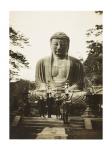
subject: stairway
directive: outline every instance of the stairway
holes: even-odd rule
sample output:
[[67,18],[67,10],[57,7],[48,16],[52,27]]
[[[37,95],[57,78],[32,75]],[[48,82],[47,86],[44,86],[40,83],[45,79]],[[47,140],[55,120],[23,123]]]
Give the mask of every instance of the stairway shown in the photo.
[[73,128],[71,129],[76,130],[85,129],[84,121],[83,118],[79,117],[69,117],[69,128]]
[[56,127],[60,128],[64,127],[63,122],[62,120],[58,120],[58,119],[51,117],[53,118],[48,118],[32,117],[22,117],[20,122],[17,128],[18,128],[18,130],[19,134],[18,132],[19,138],[21,138],[25,139],[32,138],[32,139],[36,138],[37,134],[41,132],[44,128],[48,127],[51,128]]
[[38,128],[39,129],[43,129],[45,127],[63,127],[63,121],[61,120],[59,120],[55,118],[47,118],[33,117],[22,117],[21,122],[21,126],[23,126],[27,128],[28,126],[28,128],[32,128],[37,129]]
[[47,128],[52,130],[54,128],[56,129],[57,127],[60,131],[62,127],[63,128],[68,132],[70,129],[71,131],[84,129],[84,120],[80,117],[69,117],[69,124],[63,124],[63,121],[58,119],[57,120],[55,116],[52,116],[52,118],[48,118],[32,117],[22,117],[17,127],[16,125],[16,128],[13,128],[13,137],[11,138],[22,139],[35,139],[39,133],[40,133]]

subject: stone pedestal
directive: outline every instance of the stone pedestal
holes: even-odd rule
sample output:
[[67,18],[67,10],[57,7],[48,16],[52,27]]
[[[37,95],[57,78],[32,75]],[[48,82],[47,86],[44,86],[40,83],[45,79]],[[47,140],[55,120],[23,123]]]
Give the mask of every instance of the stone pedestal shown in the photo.
[[16,127],[19,123],[21,118],[21,116],[15,116],[15,117],[11,125],[12,127]]
[[87,118],[91,118],[96,116],[93,114],[91,109],[89,105],[87,105],[87,107],[82,116],[80,117]]
[[85,129],[92,129],[92,125],[91,118],[94,118],[95,116],[92,112],[92,111],[89,104],[87,104],[87,108],[86,109],[81,117],[85,118],[84,119]]
[[90,118],[84,118],[85,129],[92,129],[92,123]]
[[92,112],[91,105],[93,101],[93,96],[95,95],[87,94],[86,97],[86,102],[87,106],[85,111],[84,112],[82,116],[84,118],[90,118],[95,117],[93,113]]

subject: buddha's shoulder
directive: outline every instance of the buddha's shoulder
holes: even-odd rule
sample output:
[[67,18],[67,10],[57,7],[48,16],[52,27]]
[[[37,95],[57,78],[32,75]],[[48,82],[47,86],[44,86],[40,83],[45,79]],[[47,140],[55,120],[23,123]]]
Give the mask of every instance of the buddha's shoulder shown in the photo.
[[50,61],[51,59],[51,57],[49,56],[42,58],[37,61],[37,64],[44,64]]
[[81,61],[78,59],[74,57],[70,56],[69,57],[70,61],[73,61],[71,62],[81,64]]

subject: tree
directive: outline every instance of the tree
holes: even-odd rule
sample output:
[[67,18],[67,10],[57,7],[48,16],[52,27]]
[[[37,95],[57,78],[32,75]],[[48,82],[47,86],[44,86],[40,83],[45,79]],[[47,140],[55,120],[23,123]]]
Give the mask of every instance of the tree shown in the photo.
[[[88,56],[85,62],[84,61],[85,70],[86,74],[90,81],[91,79],[92,83],[98,85],[98,84],[102,84],[102,61],[103,51],[102,53],[103,45],[102,39],[101,35],[102,37],[103,28],[102,24],[98,25],[95,25],[95,27],[91,29],[88,30],[86,36],[87,34],[88,39],[89,38],[91,39],[85,42],[87,42],[87,48],[89,49],[88,54]],[[102,15],[103,12],[101,11],[96,11],[95,13],[99,14],[97,15]]]
[[[19,107],[24,107],[24,104],[28,102],[28,94],[30,89],[35,87],[35,83],[33,83],[27,80],[20,79],[19,81],[14,82],[10,82],[10,109],[11,113],[14,111],[18,111],[19,109]],[[32,88],[31,86],[32,84]]]
[[25,47],[23,46],[28,45],[29,41],[24,35],[19,32],[15,31],[11,26],[9,29],[10,46],[9,54],[10,58],[9,62],[10,64],[10,80],[11,80],[18,76],[19,75],[19,71],[21,67],[29,67],[29,64],[27,60],[24,55],[20,52],[18,51],[20,51]]

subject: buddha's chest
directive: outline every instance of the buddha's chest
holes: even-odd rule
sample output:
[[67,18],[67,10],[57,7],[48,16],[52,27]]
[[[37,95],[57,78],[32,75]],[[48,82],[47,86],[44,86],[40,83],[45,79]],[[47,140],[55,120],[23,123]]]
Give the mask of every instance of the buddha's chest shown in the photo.
[[54,62],[52,66],[52,76],[55,81],[59,81],[57,80],[61,81],[65,80],[67,76],[69,68],[69,61],[68,60],[64,60],[62,61]]

